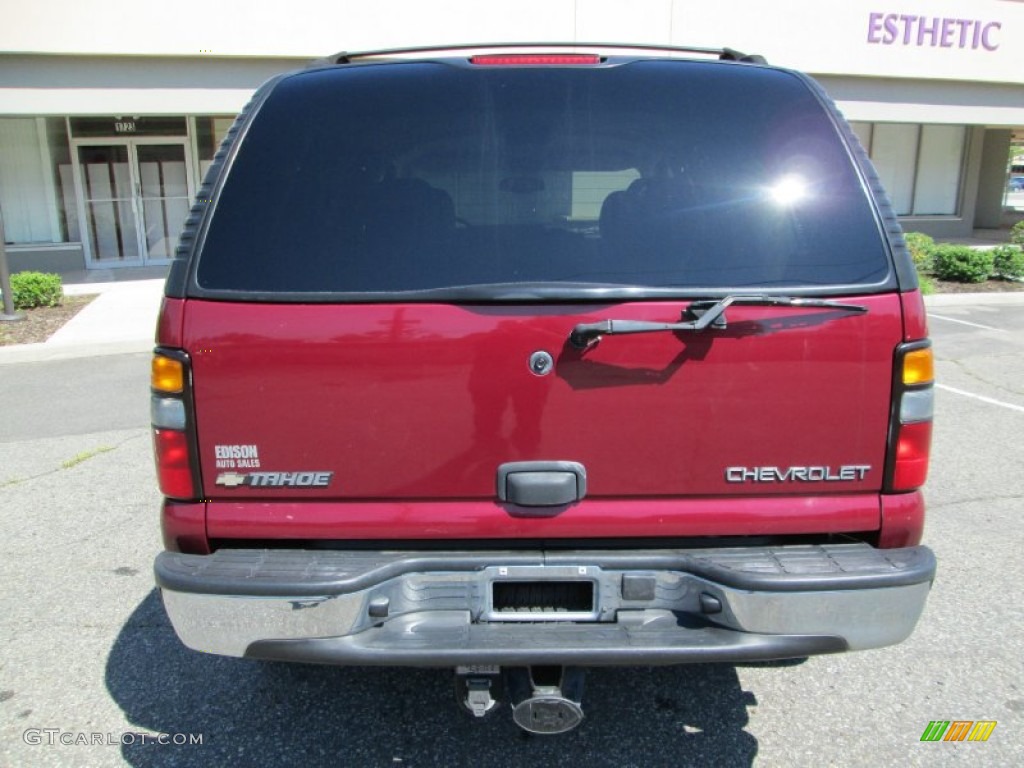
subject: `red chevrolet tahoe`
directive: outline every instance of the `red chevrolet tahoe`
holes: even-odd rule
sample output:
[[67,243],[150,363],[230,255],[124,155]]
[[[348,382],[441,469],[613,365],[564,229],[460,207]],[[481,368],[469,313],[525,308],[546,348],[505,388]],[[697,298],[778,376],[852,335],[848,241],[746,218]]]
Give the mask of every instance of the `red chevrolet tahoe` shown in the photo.
[[891,206],[865,153],[832,103],[811,78],[732,51],[553,46],[344,54],[266,83],[234,123],[205,181],[168,277],[153,362],[152,417],[166,551],[155,560],[156,578],[175,631],[191,649],[234,656],[331,664],[451,666],[463,707],[482,717],[508,698],[517,724],[536,733],[564,732],[581,722],[582,670],[589,666],[771,660],[886,646],[907,638],[922,612],[936,567],[932,551],[920,545],[933,406],[932,357],[918,281]]

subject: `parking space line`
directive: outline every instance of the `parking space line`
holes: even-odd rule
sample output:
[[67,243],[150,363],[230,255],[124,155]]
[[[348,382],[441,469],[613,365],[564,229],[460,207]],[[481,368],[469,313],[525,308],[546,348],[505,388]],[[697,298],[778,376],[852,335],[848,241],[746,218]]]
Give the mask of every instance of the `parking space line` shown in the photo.
[[951,392],[966,397],[980,401],[985,403],[1002,407],[1024,413],[1024,407],[962,390],[941,384],[935,384],[936,388]]
[[1002,332],[1007,332],[1002,329],[958,319],[931,313],[928,313],[928,317],[969,326],[981,329]]

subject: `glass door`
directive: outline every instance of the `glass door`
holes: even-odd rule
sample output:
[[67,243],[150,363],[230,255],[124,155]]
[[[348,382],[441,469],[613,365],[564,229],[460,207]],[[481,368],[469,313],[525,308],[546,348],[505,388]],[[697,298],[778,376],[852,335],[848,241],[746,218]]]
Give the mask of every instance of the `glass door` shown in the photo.
[[180,231],[190,208],[192,185],[187,143],[180,139],[129,139],[120,141],[93,141],[77,143],[77,159],[87,233],[87,258],[90,267],[135,266],[167,263],[173,256]]
[[142,227],[144,234],[144,260],[148,263],[163,263],[173,258],[179,234],[189,211],[190,203],[186,150],[185,144],[148,144],[136,143],[134,147],[139,181],[138,188]]
[[130,146],[126,144],[113,144],[97,145],[78,145],[77,159],[80,171],[90,262],[94,265],[141,264],[143,256],[139,242]]

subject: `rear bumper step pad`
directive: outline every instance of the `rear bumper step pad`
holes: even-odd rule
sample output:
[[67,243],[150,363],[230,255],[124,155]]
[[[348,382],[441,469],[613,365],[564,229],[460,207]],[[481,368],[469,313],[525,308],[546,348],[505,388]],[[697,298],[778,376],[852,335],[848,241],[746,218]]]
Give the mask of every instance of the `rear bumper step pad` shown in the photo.
[[389,552],[284,550],[220,550],[208,556],[163,552],[157,557],[155,568],[156,583],[162,588],[200,594],[223,594],[259,596],[340,595],[364,589],[391,578],[418,572],[472,572],[496,564],[515,566],[553,566],[587,564],[606,569],[681,571],[739,589],[787,591],[854,589],[915,584],[934,579],[935,557],[926,546],[880,550],[863,543],[835,545],[807,545],[689,550],[584,551]]

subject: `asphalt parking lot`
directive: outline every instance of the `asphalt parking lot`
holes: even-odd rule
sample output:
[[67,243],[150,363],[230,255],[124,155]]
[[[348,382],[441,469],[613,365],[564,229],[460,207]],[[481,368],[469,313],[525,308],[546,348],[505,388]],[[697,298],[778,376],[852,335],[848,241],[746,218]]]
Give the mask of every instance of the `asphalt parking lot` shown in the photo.
[[[1024,765],[1024,603],[1019,599],[1024,541],[1024,296],[1014,303],[976,303],[971,299],[930,309],[939,383],[926,541],[939,557],[939,573],[923,618],[912,638],[893,648],[766,666],[717,665],[592,671],[588,678],[583,726],[561,737],[526,737],[505,712],[476,723],[456,710],[449,671],[349,669],[259,663],[203,655],[182,648],[169,626],[152,583],[151,561],[160,548],[147,412],[148,355],[138,354],[9,365],[0,370],[0,630],[0,764],[15,766],[197,765],[494,766],[872,765]],[[919,738],[931,720],[997,721],[987,743],[922,743]]]

